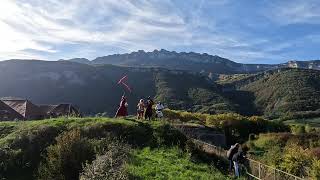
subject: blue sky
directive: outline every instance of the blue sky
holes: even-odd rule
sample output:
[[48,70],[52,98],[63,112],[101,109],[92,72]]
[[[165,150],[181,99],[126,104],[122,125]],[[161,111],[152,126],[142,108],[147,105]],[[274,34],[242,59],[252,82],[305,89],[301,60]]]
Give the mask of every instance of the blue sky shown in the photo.
[[302,60],[319,59],[320,39],[320,0],[207,0],[69,0],[1,0],[0,11],[0,60],[19,58],[24,59],[34,59],[53,60],[83,57],[90,59],[100,56],[118,53],[126,53],[139,50],[152,51],[156,49],[164,49],[181,52],[196,52],[222,56],[238,62],[249,63],[278,63],[290,60]]

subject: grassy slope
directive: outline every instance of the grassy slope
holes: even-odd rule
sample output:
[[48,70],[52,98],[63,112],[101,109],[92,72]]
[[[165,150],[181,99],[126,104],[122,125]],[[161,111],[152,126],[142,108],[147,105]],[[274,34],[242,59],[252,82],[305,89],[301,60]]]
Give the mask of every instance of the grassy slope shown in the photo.
[[6,146],[15,139],[23,134],[30,132],[34,132],[44,127],[51,127],[58,128],[62,130],[68,130],[66,129],[76,128],[87,127],[95,125],[95,126],[105,124],[122,124],[128,126],[134,126],[138,123],[122,119],[116,119],[118,120],[107,118],[67,118],[69,119],[61,118],[53,119],[35,121],[10,121],[0,122],[0,147]]
[[[109,134],[103,131],[115,131],[115,135],[126,137],[133,144],[140,144],[138,148],[134,150],[133,157],[134,163],[129,166],[130,171],[134,170],[133,175],[138,176],[143,179],[150,179],[152,174],[158,174],[161,180],[165,173],[169,177],[176,174],[182,177],[190,176],[205,179],[208,177],[220,177],[227,178],[216,170],[210,169],[208,165],[204,164],[199,164],[190,162],[187,156],[177,149],[173,149],[168,146],[164,146],[160,149],[149,150],[150,136],[161,136],[157,130],[163,126],[162,122],[142,123],[131,120],[102,118],[72,118],[68,119],[62,118],[37,121],[13,122],[0,122],[0,150],[5,147],[11,151],[18,153],[16,158],[25,157],[22,163],[14,171],[15,176],[9,175],[13,179],[32,179],[33,170],[38,167],[32,166],[40,160],[45,148],[54,142],[54,138],[63,132],[75,128],[83,129],[90,138],[98,138]],[[155,165],[151,162],[158,162],[159,169],[154,169],[150,167]],[[33,149],[33,146],[40,150],[37,155]],[[34,164],[30,167],[24,167],[23,163],[30,164]],[[177,154],[183,154],[177,159]],[[7,157],[0,155],[0,159]],[[3,171],[2,166],[0,166],[0,171]],[[147,129],[151,126],[152,131]],[[136,162],[139,162],[141,166],[137,165]],[[147,148],[141,150],[144,146]],[[175,158],[175,164],[172,164]],[[183,169],[188,167],[189,170]],[[166,138],[171,138],[167,136]]]
[[199,164],[191,162],[187,154],[183,152],[177,148],[167,148],[155,149],[146,148],[137,150],[133,153],[133,157],[131,161],[128,166],[129,172],[131,175],[138,179],[197,179],[201,179],[205,180],[210,179],[214,180],[229,179],[214,168],[210,168],[207,164]]

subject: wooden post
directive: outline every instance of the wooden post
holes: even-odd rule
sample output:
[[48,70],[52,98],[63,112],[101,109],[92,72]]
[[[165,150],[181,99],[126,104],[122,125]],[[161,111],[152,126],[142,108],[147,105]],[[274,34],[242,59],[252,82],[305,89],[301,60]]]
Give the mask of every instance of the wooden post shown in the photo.
[[259,167],[258,172],[259,176],[258,176],[260,180],[261,178],[261,163],[259,161]]

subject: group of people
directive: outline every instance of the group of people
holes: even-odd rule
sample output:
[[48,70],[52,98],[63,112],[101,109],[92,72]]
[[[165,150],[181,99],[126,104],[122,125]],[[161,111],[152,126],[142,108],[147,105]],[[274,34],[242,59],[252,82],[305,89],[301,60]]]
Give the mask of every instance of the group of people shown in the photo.
[[[154,102],[151,98],[150,95],[146,100],[142,99],[141,98],[137,105],[137,117],[138,119],[142,119],[151,120],[153,116],[153,110],[152,108],[154,104]],[[127,106],[128,108],[127,98],[123,95],[118,109],[116,113],[115,117],[124,117],[128,115]],[[163,117],[163,112],[161,111],[165,108],[164,107],[161,102],[158,102],[155,107],[156,115],[156,117],[161,118]]]
[[232,172],[233,167],[234,169],[234,173],[236,177],[240,177],[240,172],[239,165],[245,161],[246,157],[246,153],[243,149],[239,143],[235,143],[237,144],[232,145],[230,149],[227,152],[227,157],[229,161],[229,171]]

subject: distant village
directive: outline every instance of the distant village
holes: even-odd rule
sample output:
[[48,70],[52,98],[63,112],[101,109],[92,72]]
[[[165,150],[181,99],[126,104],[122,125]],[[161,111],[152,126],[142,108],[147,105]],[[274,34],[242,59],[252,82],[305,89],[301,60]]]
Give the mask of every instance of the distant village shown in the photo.
[[81,116],[81,114],[78,108],[77,108],[71,104],[67,103],[68,104],[46,105],[37,105],[26,99],[10,98],[1,98],[0,101],[0,121],[26,120],[39,120],[49,118],[54,118],[62,116]]

